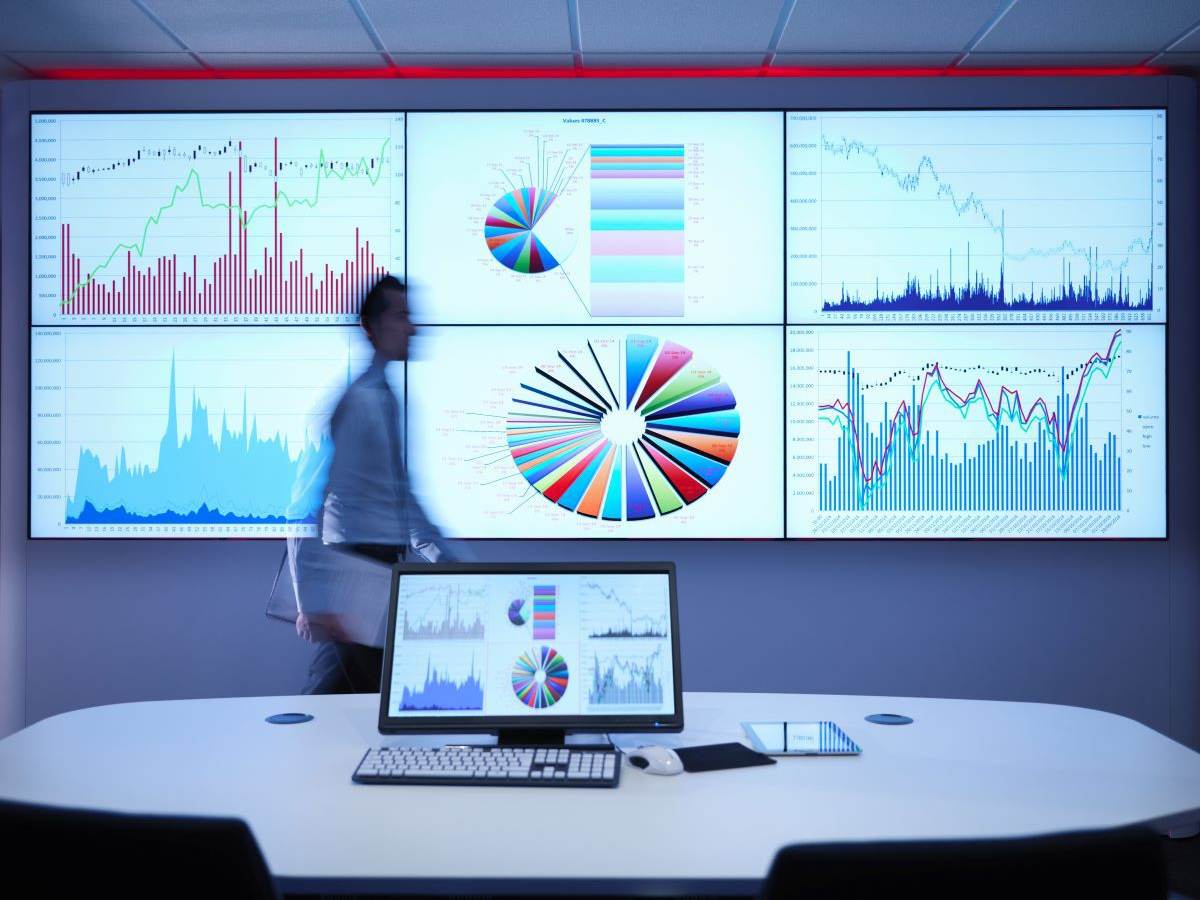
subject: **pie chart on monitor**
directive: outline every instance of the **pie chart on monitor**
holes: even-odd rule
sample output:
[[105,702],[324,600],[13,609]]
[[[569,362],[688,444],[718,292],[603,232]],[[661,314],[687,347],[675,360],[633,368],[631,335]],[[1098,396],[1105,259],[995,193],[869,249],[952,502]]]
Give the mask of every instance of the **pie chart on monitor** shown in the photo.
[[552,706],[560,700],[566,691],[569,681],[568,666],[560,653],[550,646],[542,646],[522,654],[515,662],[512,671],[512,688],[517,700],[531,708],[540,709]]
[[524,274],[542,273],[557,268],[574,245],[570,229],[559,226],[556,219],[567,217],[565,213],[553,212],[558,195],[554,192],[534,187],[522,187],[507,193],[493,203],[485,218],[484,235],[489,251],[496,260],[510,270]]

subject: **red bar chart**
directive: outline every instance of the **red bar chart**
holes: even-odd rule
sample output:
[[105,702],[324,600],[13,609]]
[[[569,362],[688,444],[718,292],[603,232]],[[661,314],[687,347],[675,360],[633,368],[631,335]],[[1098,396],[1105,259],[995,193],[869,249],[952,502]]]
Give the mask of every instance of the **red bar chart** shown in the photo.
[[34,199],[34,238],[42,244],[53,243],[57,252],[40,254],[34,268],[33,313],[34,324],[128,324],[349,323],[355,321],[362,298],[375,280],[390,272],[403,276],[403,116],[338,115],[297,117],[102,117],[100,121],[67,119],[42,127],[48,151],[35,162],[47,191]]

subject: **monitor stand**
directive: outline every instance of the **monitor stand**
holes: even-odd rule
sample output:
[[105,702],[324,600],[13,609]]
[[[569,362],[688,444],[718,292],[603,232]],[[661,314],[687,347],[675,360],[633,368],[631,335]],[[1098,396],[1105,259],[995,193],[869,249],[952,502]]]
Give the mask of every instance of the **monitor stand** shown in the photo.
[[569,741],[566,730],[561,728],[514,728],[508,729],[500,728],[498,732],[497,746],[502,747],[510,746],[527,747],[568,747],[572,749],[599,749],[612,750],[613,744],[605,738],[598,735],[577,736],[590,738],[588,742]]

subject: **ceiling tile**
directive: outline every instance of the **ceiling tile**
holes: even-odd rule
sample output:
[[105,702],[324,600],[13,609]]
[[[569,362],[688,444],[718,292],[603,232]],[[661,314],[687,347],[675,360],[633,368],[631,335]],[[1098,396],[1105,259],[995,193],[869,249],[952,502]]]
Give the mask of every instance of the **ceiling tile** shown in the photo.
[[12,53],[11,57],[22,65],[39,74],[50,71],[65,69],[145,69],[150,70],[183,69],[202,69],[190,54],[181,51],[172,53],[130,53],[72,52],[56,53],[52,52]]
[[669,52],[690,53],[707,52],[757,53],[761,59],[768,49],[784,0],[654,0],[578,0],[581,47],[585,54],[600,52],[610,53]]
[[[1196,27],[1194,31],[1190,29],[1182,35],[1178,35],[1173,39],[1179,41],[1178,44],[1171,46],[1171,53],[1182,52],[1200,52],[1200,27]],[[1198,22],[1200,22],[1200,15],[1198,15]]]
[[760,52],[748,53],[605,53],[583,52],[583,68],[751,68],[761,66],[765,54]]
[[93,0],[39,0],[35,2],[9,2],[3,2],[3,20],[0,26],[0,51],[89,51],[93,50],[122,51],[179,51],[179,45],[130,2],[97,2]]
[[477,68],[564,68],[573,68],[573,56],[568,53],[400,53],[391,55],[398,67],[466,69]]
[[148,6],[189,48],[198,52],[291,52],[372,51],[376,47],[347,0],[182,0],[145,0]]
[[1130,2],[1126,0],[1046,0],[1020,0],[974,48],[982,52],[1140,52],[1145,55],[1156,52],[1177,38],[1200,19],[1200,4],[1195,0],[1155,0],[1151,2]]
[[1147,54],[1143,53],[971,53],[959,65],[963,67],[975,68],[1037,67],[1042,68],[1087,67],[1119,67],[1136,66],[1146,58]]
[[779,53],[774,58],[773,67],[782,67],[881,68],[945,68],[952,64],[957,57],[957,53],[784,53]]
[[415,52],[513,53],[572,52],[566,0],[522,0],[504,5],[486,0],[407,0],[401,4],[394,0],[362,0],[362,5],[388,50],[393,53]]
[[385,69],[389,66],[379,52],[363,53],[261,53],[205,53],[200,55],[205,63],[217,69]]
[[780,39],[778,51],[875,52],[961,52],[995,12],[1001,0],[892,0],[883,4],[877,0],[802,0],[796,6]]

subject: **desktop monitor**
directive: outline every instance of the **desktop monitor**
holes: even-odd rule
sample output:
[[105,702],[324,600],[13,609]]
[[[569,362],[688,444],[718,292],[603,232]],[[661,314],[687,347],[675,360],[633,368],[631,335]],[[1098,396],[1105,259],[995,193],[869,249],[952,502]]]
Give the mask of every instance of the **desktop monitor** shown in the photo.
[[494,732],[515,743],[562,743],[566,732],[681,731],[683,724],[677,600],[674,563],[455,564],[429,565],[399,564],[393,570],[379,720],[380,732]]

